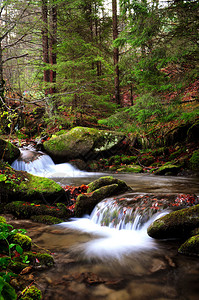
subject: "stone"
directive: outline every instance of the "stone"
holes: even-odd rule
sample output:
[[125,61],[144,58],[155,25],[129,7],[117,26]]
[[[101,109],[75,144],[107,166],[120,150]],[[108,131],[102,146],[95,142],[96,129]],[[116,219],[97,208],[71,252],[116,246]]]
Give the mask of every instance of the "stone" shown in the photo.
[[189,236],[191,231],[198,227],[199,227],[199,205],[196,205],[191,207],[172,212],[162,217],[155,221],[148,227],[147,231],[149,236],[153,238],[161,239],[180,238],[184,238]]
[[100,130],[92,128],[82,127],[75,127],[68,132],[59,136],[54,137],[47,141],[43,144],[45,152],[52,157],[54,161],[59,162],[65,162],[74,159],[82,159],[85,161],[91,160],[97,158],[103,157],[102,153],[107,155],[112,156],[116,147],[120,149],[124,146],[122,142],[125,138],[125,134],[112,131]]
[[196,235],[191,237],[187,240],[179,247],[178,252],[182,254],[188,255],[199,256],[199,235]]
[[4,159],[2,160],[9,162],[11,164],[14,160],[18,158],[20,154],[20,150],[18,148],[8,141],[4,140],[5,139],[0,138],[0,159]]

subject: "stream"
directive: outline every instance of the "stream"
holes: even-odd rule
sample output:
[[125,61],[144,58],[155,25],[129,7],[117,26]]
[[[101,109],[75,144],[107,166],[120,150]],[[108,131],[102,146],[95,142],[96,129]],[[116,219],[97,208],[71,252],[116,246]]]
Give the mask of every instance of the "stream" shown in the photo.
[[[100,213],[96,207],[91,215],[80,219],[76,219],[56,225],[48,226],[26,220],[14,220],[13,225],[26,228],[28,234],[39,247],[49,249],[55,260],[55,266],[50,269],[34,272],[35,282],[42,291],[45,300],[133,300],[175,299],[182,300],[197,300],[199,293],[199,260],[195,257],[189,257],[178,254],[177,249],[182,241],[170,240],[157,241],[149,237],[146,232],[147,227],[152,221],[151,219],[138,230],[136,226],[136,219],[131,229],[126,228],[121,230],[101,225],[97,220]],[[77,186],[88,183],[104,175],[110,175],[123,180],[137,193],[194,193],[199,196],[199,178],[194,178],[162,176],[156,176],[144,174],[123,174],[89,173],[75,169],[68,170],[72,167],[68,164],[53,165],[50,161],[51,166],[46,169],[45,162],[41,172],[62,185],[73,185]],[[33,170],[38,176],[40,166]],[[157,213],[156,217],[161,217]]]

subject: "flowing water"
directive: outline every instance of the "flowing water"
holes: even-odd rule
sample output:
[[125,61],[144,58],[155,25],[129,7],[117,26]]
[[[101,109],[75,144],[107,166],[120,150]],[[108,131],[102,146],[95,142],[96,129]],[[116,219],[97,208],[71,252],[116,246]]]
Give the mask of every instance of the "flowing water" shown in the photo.
[[[199,262],[198,258],[184,256],[177,253],[178,246],[182,241],[156,241],[147,235],[147,227],[153,220],[169,212],[165,210],[155,214],[140,226],[140,214],[133,214],[130,207],[125,213],[125,219],[119,216],[119,209],[115,217],[117,222],[107,222],[107,216],[113,208],[113,198],[103,200],[94,210],[91,215],[80,219],[74,219],[69,222],[62,223],[55,226],[45,226],[30,222],[26,225],[28,233],[33,239],[36,244],[53,252],[56,263],[54,267],[36,275],[38,279],[37,283],[44,293],[44,299],[61,300],[68,300],[72,299],[85,300],[101,299],[110,300],[139,300],[168,299],[193,300],[198,299],[199,291],[198,281],[199,277]],[[137,174],[114,174],[113,176],[121,179],[131,186],[136,193],[192,193],[199,194],[199,185],[198,178],[149,176]],[[50,177],[61,184],[77,185],[86,184],[102,176],[102,174],[81,172],[68,164],[55,165],[52,161],[48,164],[49,158],[41,154],[36,160],[32,160],[32,166],[27,171],[42,176]],[[15,168],[27,168],[28,161],[21,167],[16,161]],[[45,157],[44,164],[35,167],[35,163],[41,163]],[[132,214],[134,219],[129,221]],[[71,166],[73,171],[68,171]]]

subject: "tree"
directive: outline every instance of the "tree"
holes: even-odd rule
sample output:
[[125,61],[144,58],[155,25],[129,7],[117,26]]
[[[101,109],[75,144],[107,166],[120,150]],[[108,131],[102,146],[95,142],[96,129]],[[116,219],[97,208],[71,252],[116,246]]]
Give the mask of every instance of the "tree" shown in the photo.
[[[118,47],[114,47],[113,52],[113,56],[115,71],[114,86],[115,84],[115,99],[117,104],[120,104],[120,94],[119,71],[119,49]],[[112,10],[113,28],[113,41],[115,41],[118,37],[118,29],[117,12],[117,0],[112,0]]]

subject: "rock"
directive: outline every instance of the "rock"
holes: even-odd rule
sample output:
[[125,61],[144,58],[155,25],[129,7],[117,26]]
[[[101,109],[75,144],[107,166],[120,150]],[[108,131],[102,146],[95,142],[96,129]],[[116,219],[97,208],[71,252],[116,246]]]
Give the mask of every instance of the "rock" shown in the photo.
[[10,240],[8,241],[11,243],[17,244],[21,246],[23,249],[24,250],[30,250],[32,245],[32,241],[30,237],[24,234],[18,233],[14,234],[16,235],[11,236]]
[[184,242],[186,243],[182,244],[178,250],[178,252],[182,254],[189,255],[199,256],[199,235],[195,235],[197,236],[194,236],[190,238],[186,241]]
[[45,204],[49,203],[62,202],[68,202],[68,195],[60,185],[52,180],[51,179],[35,176],[23,171],[17,171],[12,168],[7,164],[0,160],[0,203],[6,203],[19,200],[32,202],[31,201],[39,200]]
[[0,139],[0,159],[4,159],[3,160],[8,162],[11,163],[16,159],[18,158],[20,154],[20,150],[15,146],[11,143],[1,138]]
[[135,173],[140,173],[144,170],[143,169],[141,166],[137,165],[125,165],[127,166],[123,166],[117,169],[118,172],[122,172]]
[[116,184],[110,184],[110,185],[102,187],[98,189],[93,192],[85,194],[81,194],[77,197],[76,204],[74,212],[76,217],[82,217],[83,215],[90,214],[96,205],[102,200],[114,194],[118,188],[118,185]]
[[42,293],[37,287],[32,285],[33,286],[30,286],[27,290],[27,288],[23,291],[22,292],[23,295],[21,299],[28,300],[41,300],[42,298]]
[[90,193],[104,186],[115,184],[119,185],[118,186],[118,192],[122,193],[127,191],[131,191],[133,190],[129,187],[127,185],[124,181],[117,179],[111,176],[103,176],[105,177],[100,177],[100,178],[88,184],[88,188],[87,193]]
[[171,164],[166,164],[162,166],[159,169],[153,173],[156,175],[176,175],[180,169],[180,166],[175,165]]
[[166,215],[163,217],[155,221],[149,226],[147,231],[149,235],[153,238],[161,239],[180,238],[184,238],[188,236],[189,236],[190,232],[199,226],[199,205],[197,205],[177,211],[171,213]]
[[97,158],[103,157],[105,154],[109,156],[113,155],[116,150],[121,150],[124,146],[123,142],[125,138],[125,134],[112,131],[100,130],[92,128],[82,127],[75,127],[68,132],[59,136],[52,138],[48,141],[44,142],[43,146],[45,151],[57,162],[64,162],[68,161],[72,159],[82,159],[86,161]]
[[74,214],[75,212],[75,216],[80,217],[86,214],[90,214],[96,205],[102,200],[108,197],[113,195],[117,195],[131,190],[131,188],[127,186],[125,182],[121,180],[113,178],[112,176],[106,176],[100,178],[89,184],[88,185],[88,189],[86,194],[80,194],[77,198],[75,209]]

